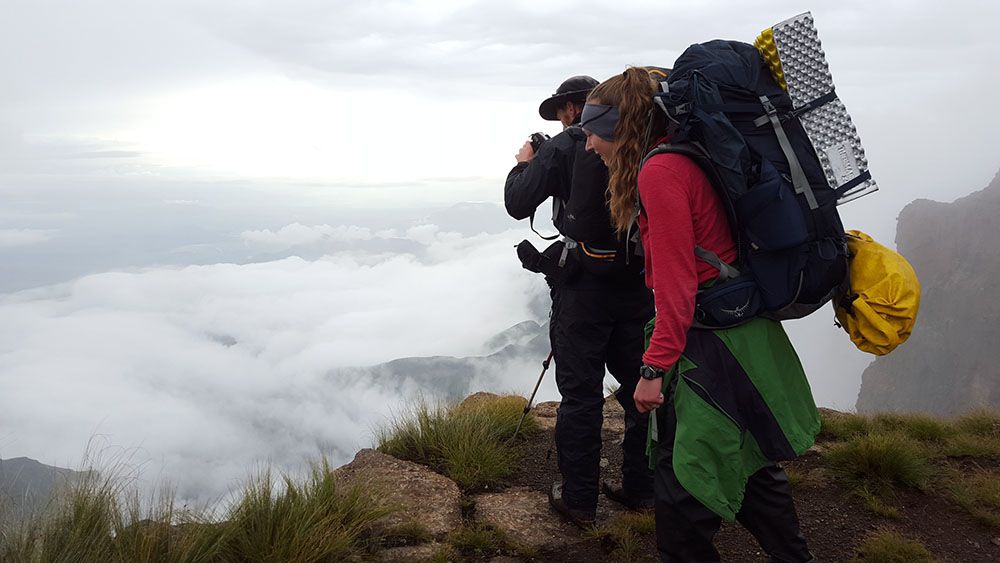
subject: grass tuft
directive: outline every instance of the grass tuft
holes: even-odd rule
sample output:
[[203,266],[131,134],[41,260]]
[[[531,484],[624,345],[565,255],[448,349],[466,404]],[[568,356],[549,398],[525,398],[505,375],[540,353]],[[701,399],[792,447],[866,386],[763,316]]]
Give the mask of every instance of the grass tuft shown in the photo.
[[784,468],[789,484],[792,489],[797,489],[803,486],[806,480],[805,474],[793,468]]
[[938,448],[938,453],[943,456],[950,457],[979,457],[1000,459],[1000,437],[981,436],[973,433],[959,433],[949,439]]
[[874,416],[871,420],[872,427],[878,431],[903,434],[917,441],[928,443],[940,443],[957,433],[955,428],[946,421],[923,413],[882,413]]
[[[498,486],[514,471],[520,453],[511,439],[526,403],[524,398],[516,396],[475,396],[471,399],[453,407],[431,406],[421,401],[407,414],[395,420],[377,434],[378,450],[392,456],[426,465],[454,480],[464,492],[474,492]],[[522,436],[537,432],[537,422],[529,412],[520,429]]]
[[406,545],[412,545],[430,542],[434,538],[427,527],[417,522],[408,522],[394,527],[384,532],[382,542],[383,545],[399,546]]
[[286,561],[300,563],[339,560],[365,553],[370,525],[390,511],[373,492],[356,489],[338,490],[325,460],[312,466],[311,475],[302,483],[283,476],[278,487],[268,471],[256,477],[236,497],[222,521],[214,522],[195,512],[176,509],[172,493],[164,492],[144,502],[117,467],[102,473],[90,471],[60,492],[44,513],[19,520],[16,526],[5,526],[0,535],[0,561],[16,563],[56,562],[93,563],[213,563],[219,561]]
[[994,471],[980,470],[969,473],[950,468],[943,476],[941,480],[948,497],[970,514],[975,519],[983,525],[993,528],[1000,528],[1000,473]]
[[872,433],[852,438],[846,442],[833,445],[824,455],[835,473],[858,486],[865,486],[871,490],[880,491],[900,486],[915,487],[922,490],[928,486],[932,472],[927,452],[919,443],[903,434],[891,433]]
[[606,524],[592,530],[589,534],[604,543],[611,552],[611,556],[613,560],[630,562],[639,560],[641,551],[644,547],[641,539],[642,535],[649,535],[655,533],[655,518],[653,512],[627,512],[621,514]]
[[865,415],[824,410],[820,412],[821,426],[820,437],[828,439],[845,440],[868,433],[872,427],[871,420]]
[[885,530],[871,535],[864,540],[859,547],[859,557],[854,559],[852,563],[930,563],[934,561],[931,555],[923,545],[915,541],[908,540],[896,531]]
[[955,423],[956,427],[961,431],[965,433],[986,438],[1000,438],[1000,412],[984,409],[980,409],[971,412],[957,419]]
[[872,512],[882,517],[899,520],[901,517],[900,511],[881,495],[870,490],[869,488],[863,486],[855,489],[855,493],[864,501],[865,506]]
[[503,531],[489,525],[480,523],[470,523],[453,530],[448,537],[448,543],[457,550],[465,555],[484,556],[494,556],[518,552],[517,547],[511,542]]
[[286,561],[300,563],[339,560],[362,553],[366,546],[366,536],[373,524],[392,511],[384,503],[373,501],[371,494],[359,485],[342,490],[338,488],[326,460],[319,464],[314,464],[305,483],[298,483],[288,476],[282,476],[279,487],[268,470],[251,479],[228,512],[225,524],[225,554],[232,559],[249,562]]
[[427,559],[428,563],[449,563],[455,560],[452,546],[443,543],[441,546],[437,548],[435,552]]
[[176,510],[172,493],[166,491],[144,504],[136,491],[124,487],[130,481],[123,476],[124,464],[120,463],[101,474],[96,471],[86,471],[78,478],[60,488],[43,512],[6,521],[0,534],[0,561],[21,562],[141,563],[166,561],[173,562],[217,561],[221,551],[219,529],[192,512]]

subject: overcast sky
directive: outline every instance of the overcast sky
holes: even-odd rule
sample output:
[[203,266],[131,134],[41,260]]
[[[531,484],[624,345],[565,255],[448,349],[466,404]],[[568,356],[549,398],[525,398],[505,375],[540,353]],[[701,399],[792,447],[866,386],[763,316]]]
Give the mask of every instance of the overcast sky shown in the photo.
[[[502,182],[521,143],[534,131],[558,132],[558,125],[539,119],[536,106],[569,75],[588,74],[602,80],[633,64],[669,66],[688,44],[719,38],[752,41],[761,30],[811,7],[840,96],[853,116],[881,191],[842,208],[845,224],[892,244],[899,209],[917,197],[948,201],[985,187],[1000,167],[1000,73],[996,73],[998,6],[991,2],[836,2],[813,6],[796,2],[430,2],[4,0],[0,32],[0,457],[27,455],[49,463],[73,464],[89,435],[103,433],[118,445],[144,448],[179,480],[213,466],[219,475],[205,490],[214,494],[254,459],[285,460],[324,448],[345,452],[366,442],[365,429],[390,410],[394,396],[353,381],[332,386],[324,375],[336,367],[375,363],[409,355],[475,354],[484,339],[523,319],[543,320],[528,302],[545,290],[513,261],[512,245],[527,235],[524,226],[453,204],[502,201]],[[828,316],[788,324],[821,404],[850,409],[868,357],[853,350]],[[534,372],[508,384],[513,388],[530,385]]]

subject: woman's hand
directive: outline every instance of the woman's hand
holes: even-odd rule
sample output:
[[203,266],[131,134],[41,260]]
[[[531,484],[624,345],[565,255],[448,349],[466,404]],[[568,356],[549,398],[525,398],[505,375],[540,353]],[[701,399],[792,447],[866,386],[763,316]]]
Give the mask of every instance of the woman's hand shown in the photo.
[[663,381],[661,377],[652,380],[640,378],[635,390],[633,398],[637,408],[640,413],[645,413],[662,406],[664,399],[661,389]]

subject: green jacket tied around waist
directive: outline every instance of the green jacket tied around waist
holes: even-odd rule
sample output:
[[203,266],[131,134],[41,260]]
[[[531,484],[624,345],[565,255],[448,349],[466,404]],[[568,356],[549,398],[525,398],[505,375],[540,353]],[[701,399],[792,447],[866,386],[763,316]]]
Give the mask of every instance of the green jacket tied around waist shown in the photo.
[[[672,408],[676,422],[673,434],[672,467],[680,484],[704,505],[728,521],[733,521],[742,503],[746,483],[752,474],[775,461],[795,459],[812,445],[821,425],[809,385],[798,357],[779,322],[759,318],[738,327],[714,331],[693,329],[688,332],[684,353],[663,380],[664,408]],[[655,411],[651,415],[649,451],[651,466],[655,464],[658,438]],[[645,327],[647,347],[656,318]]]

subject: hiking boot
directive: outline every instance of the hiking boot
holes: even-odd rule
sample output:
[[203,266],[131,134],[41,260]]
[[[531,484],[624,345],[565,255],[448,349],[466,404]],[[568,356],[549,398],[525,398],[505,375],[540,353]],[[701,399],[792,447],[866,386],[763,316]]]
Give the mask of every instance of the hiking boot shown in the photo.
[[582,529],[587,530],[593,527],[596,521],[596,510],[589,510],[572,508],[565,503],[562,497],[562,482],[557,480],[552,486],[548,494],[549,503],[552,508],[570,522]]
[[632,511],[642,511],[653,510],[655,506],[655,497],[651,496],[647,497],[637,497],[627,494],[622,487],[604,479],[601,483],[601,491],[607,498],[620,504]]

